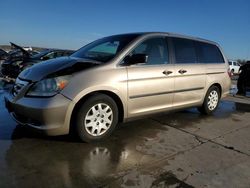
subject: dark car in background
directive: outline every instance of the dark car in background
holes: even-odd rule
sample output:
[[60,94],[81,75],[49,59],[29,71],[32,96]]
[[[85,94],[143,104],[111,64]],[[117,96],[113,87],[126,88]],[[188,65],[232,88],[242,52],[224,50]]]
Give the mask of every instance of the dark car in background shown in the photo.
[[1,58],[2,60],[0,69],[1,77],[9,77],[5,75],[5,74],[9,72],[8,76],[12,74],[12,69],[9,69],[8,71],[8,66],[6,66],[7,63],[7,65],[12,62],[15,64],[19,64],[18,63],[23,61],[34,55],[40,53],[36,51],[32,51],[31,48],[27,49],[26,49],[15,44],[10,42],[11,46],[11,50],[7,52],[3,50],[2,49],[3,55]]
[[1,49],[0,50],[0,65],[1,67],[2,62],[6,60],[7,59],[9,55],[5,50]]
[[242,95],[246,95],[246,92],[249,91],[250,91],[250,61],[247,61],[245,64],[240,67],[239,72],[240,72],[237,84],[238,91],[237,94]]
[[70,50],[65,50],[53,49],[45,50],[39,53],[29,52],[23,49],[22,47],[15,45],[15,49],[16,48],[18,52],[13,53],[15,54],[10,54],[9,58],[7,58],[3,63],[2,61],[1,70],[1,75],[5,78],[10,81],[15,79],[21,71],[39,62],[55,58],[64,56],[68,56],[72,54],[74,51]]
[[33,51],[32,48],[28,47],[23,48],[15,44],[10,42],[11,46],[11,50],[7,51],[3,49],[0,49],[0,61],[3,61],[9,59],[13,59],[23,57],[30,56],[40,53],[37,51]]
[[38,61],[43,61],[59,57],[66,56],[70,56],[75,51],[70,50],[66,50],[52,49],[49,49],[45,50],[37,54],[32,56],[30,59],[30,63],[33,62],[33,64],[37,62]]
[[5,50],[1,49],[0,50],[0,60],[3,60],[7,59],[8,55],[9,55]]

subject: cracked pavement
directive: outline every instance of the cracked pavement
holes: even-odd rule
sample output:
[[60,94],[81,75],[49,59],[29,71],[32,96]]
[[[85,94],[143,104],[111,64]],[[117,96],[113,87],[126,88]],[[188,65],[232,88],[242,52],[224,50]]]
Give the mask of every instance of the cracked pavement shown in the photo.
[[243,98],[229,97],[222,101],[216,113],[210,116],[201,115],[197,110],[193,108],[179,112],[162,114],[120,125],[111,137],[99,143],[90,144],[77,142],[74,138],[67,136],[49,137],[38,134],[31,130],[16,124],[10,117],[4,107],[2,95],[0,92],[0,187],[102,187],[182,187],[186,188],[193,187],[237,187],[250,188],[250,105],[249,98]]

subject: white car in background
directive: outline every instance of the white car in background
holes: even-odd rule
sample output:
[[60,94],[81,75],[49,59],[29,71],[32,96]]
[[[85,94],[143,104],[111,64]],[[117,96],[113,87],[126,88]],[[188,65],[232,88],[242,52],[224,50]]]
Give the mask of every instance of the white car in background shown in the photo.
[[232,74],[239,74],[240,65],[239,64],[237,61],[228,61],[230,70]]

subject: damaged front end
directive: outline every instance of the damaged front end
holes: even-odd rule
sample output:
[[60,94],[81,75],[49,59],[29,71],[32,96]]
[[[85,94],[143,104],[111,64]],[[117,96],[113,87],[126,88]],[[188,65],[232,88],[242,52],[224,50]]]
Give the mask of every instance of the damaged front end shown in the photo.
[[15,79],[18,75],[23,69],[23,62],[28,59],[30,58],[31,54],[27,51],[25,50],[21,47],[13,43],[11,43],[11,46],[13,50],[6,55],[6,57],[1,64],[1,68],[0,70],[2,79],[6,80],[8,82],[14,81]]

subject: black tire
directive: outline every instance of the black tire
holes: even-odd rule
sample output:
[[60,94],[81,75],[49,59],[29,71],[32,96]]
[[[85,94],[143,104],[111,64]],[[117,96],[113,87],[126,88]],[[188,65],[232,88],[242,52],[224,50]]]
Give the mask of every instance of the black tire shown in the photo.
[[[118,122],[118,109],[117,105],[114,100],[110,97],[104,94],[95,94],[95,95],[87,99],[87,101],[83,103],[79,110],[78,111],[76,117],[75,130],[78,137],[81,141],[88,142],[99,141],[109,136],[114,130]],[[91,112],[91,108],[99,104],[104,104],[104,108],[106,104],[112,111],[111,110],[112,115],[112,119],[111,123],[106,131],[100,135],[91,135],[90,131],[91,132],[93,128],[86,127],[85,125],[87,120],[85,119],[90,112]],[[100,123],[100,125],[94,125],[99,127],[100,126],[104,124],[107,126],[106,122],[103,122],[104,121],[102,118],[102,122],[101,124],[100,120],[101,119],[93,118],[99,122],[93,122],[98,124]],[[98,134],[98,127],[93,134]],[[92,122],[95,120],[88,120]],[[101,117],[97,117],[100,118],[101,118]],[[100,112],[99,115],[100,116]]]
[[[198,107],[199,112],[203,113],[201,114],[205,114],[207,115],[211,114],[215,111],[216,111],[217,108],[220,101],[220,95],[221,97],[220,90],[217,86],[211,86],[208,90],[204,99],[203,105],[200,107]],[[209,97],[212,92],[216,92],[218,96],[218,100],[216,105],[213,109],[209,108],[209,104],[208,104],[210,100]]]

